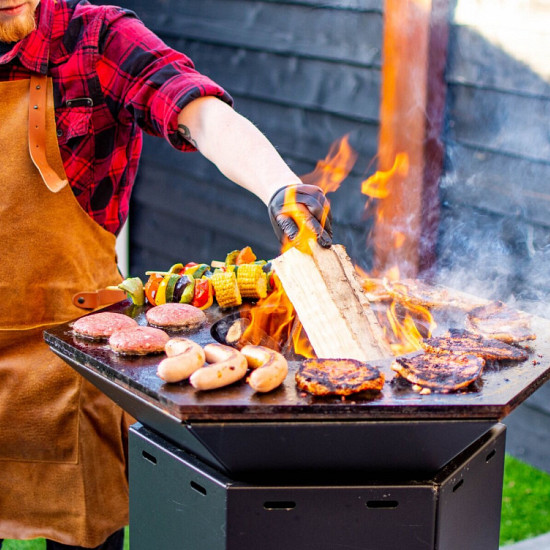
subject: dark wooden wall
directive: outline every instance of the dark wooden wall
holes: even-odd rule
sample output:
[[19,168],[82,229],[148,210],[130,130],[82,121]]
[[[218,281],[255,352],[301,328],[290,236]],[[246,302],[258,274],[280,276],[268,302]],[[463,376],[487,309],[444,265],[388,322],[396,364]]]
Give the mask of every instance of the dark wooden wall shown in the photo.
[[[517,300],[525,307],[545,315],[545,302],[550,290],[550,137],[548,129],[550,110],[550,77],[537,69],[542,34],[537,39],[537,22],[550,9],[534,1],[520,4],[509,0],[486,0],[495,15],[486,30],[494,32],[496,26],[503,25],[498,31],[503,44],[496,44],[490,33],[484,32],[483,14],[479,13],[478,23],[457,16],[466,0],[459,0],[450,16],[451,23],[447,77],[446,165],[445,176],[441,182],[442,213],[438,251],[440,277],[448,281],[454,279],[460,286],[471,285],[472,290],[479,288],[487,295],[506,300]],[[503,15],[513,9],[517,10],[516,23]],[[512,50],[523,47],[521,59]]]
[[[345,181],[340,191],[331,195],[335,224],[335,239],[347,245],[354,256],[367,262],[369,257],[366,242],[368,223],[363,222],[365,201],[360,192],[360,181],[374,171],[377,146],[382,30],[382,0],[299,0],[295,1],[215,0],[124,0],[119,4],[132,10],[167,43],[192,58],[197,68],[224,86],[234,96],[236,109],[254,122],[267,136],[298,175],[310,173],[318,161],[326,156],[332,143],[347,134],[360,155],[353,172]],[[158,139],[146,137],[140,172],[131,207],[130,230],[130,271],[137,276],[149,269],[162,268],[177,260],[207,261],[223,258],[227,251],[250,244],[261,258],[272,258],[279,250],[264,205],[257,198],[226,180],[215,168],[197,154],[180,154]]]
[[[445,175],[440,184],[442,205],[438,249],[438,275],[443,280],[488,296],[517,302],[519,306],[545,317],[549,317],[550,275],[550,69],[540,71],[539,57],[547,51],[548,42],[541,30],[541,22],[548,19],[550,8],[547,4],[529,0],[520,4],[511,0],[486,0],[478,5],[480,9],[490,4],[495,16],[489,25],[498,25],[499,13],[507,15],[509,10],[518,9],[516,20],[503,17],[508,26],[499,29],[501,46],[483,32],[483,13],[469,23],[460,17],[462,0],[458,0],[451,15],[449,54],[447,69],[447,117],[445,134],[446,162]],[[550,473],[550,383],[547,383],[504,421],[508,425],[507,452]],[[521,48],[521,56],[512,54],[514,48]]]

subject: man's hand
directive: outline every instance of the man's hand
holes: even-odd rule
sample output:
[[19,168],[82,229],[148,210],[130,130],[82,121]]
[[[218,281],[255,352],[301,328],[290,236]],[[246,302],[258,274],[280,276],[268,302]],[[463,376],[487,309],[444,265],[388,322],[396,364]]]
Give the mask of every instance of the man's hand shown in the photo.
[[269,216],[275,232],[279,240],[283,242],[285,237],[293,241],[298,235],[300,230],[305,226],[306,230],[312,231],[315,235],[319,244],[327,249],[332,243],[332,217],[328,200],[321,189],[315,185],[297,184],[284,187],[275,192],[268,204]]

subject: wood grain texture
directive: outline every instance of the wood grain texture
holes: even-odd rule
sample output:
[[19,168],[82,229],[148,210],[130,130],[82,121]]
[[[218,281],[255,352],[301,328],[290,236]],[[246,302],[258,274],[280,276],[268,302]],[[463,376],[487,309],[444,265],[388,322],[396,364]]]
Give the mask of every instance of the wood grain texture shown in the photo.
[[299,319],[317,356],[321,358],[348,358],[366,361],[390,357],[391,355],[382,330],[359,282],[349,258],[342,245],[334,245],[329,249],[324,249],[312,241],[310,256],[293,247],[273,260],[273,267],[295,309]]

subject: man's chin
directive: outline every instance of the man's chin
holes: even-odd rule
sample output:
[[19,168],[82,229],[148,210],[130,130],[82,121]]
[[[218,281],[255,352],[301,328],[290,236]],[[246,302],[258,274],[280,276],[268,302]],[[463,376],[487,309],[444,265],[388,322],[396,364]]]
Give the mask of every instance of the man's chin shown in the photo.
[[34,13],[29,13],[16,18],[12,21],[0,23],[0,42],[4,42],[8,43],[17,42],[23,39],[36,29],[36,25]]

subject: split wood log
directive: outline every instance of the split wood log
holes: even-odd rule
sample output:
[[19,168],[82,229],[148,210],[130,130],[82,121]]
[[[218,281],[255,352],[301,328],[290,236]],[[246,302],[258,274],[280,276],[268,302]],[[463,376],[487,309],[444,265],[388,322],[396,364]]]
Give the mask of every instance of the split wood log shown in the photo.
[[321,247],[312,239],[311,246],[312,255],[306,254],[293,247],[272,261],[273,267],[289,299],[292,303],[314,351],[319,358],[349,358],[366,361],[391,357],[392,355],[382,329],[359,281],[357,274],[343,245],[334,245],[327,249]]

